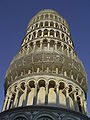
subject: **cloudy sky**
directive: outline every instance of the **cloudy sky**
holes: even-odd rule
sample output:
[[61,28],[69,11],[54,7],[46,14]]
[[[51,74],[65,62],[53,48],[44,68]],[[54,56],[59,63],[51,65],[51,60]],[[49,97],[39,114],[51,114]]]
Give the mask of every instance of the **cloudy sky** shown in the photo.
[[88,109],[89,117],[90,115],[90,72],[90,0],[0,0],[0,112],[2,107],[4,99],[4,77],[7,69],[13,57],[18,51],[20,47],[21,42],[25,34],[25,32],[27,25],[29,21],[36,13],[42,9],[53,9],[55,10],[62,16],[66,19],[69,25],[72,37],[75,47],[75,49],[79,57],[82,61],[85,67],[87,75],[88,81],[88,92],[87,97]]

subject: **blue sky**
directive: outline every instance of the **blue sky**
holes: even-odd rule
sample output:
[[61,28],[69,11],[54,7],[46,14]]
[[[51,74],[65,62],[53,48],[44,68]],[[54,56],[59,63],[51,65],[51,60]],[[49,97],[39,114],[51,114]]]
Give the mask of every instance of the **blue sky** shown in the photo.
[[89,95],[90,89],[90,0],[0,0],[0,112],[1,110],[4,98],[4,77],[7,69],[12,59],[18,51],[20,47],[21,42],[25,34],[25,32],[27,25],[29,21],[36,13],[42,9],[53,9],[55,10],[66,19],[69,25],[72,37],[75,47],[75,49],[79,57],[82,61],[85,67],[87,75],[88,81],[88,93],[87,97],[88,109],[89,117],[90,115],[90,93]]

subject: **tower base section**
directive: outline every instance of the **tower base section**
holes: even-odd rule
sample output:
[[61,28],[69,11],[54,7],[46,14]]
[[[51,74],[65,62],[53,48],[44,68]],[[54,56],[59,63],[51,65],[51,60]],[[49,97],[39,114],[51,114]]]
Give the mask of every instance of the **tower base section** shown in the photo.
[[88,116],[82,115],[82,114],[71,110],[67,110],[63,108],[60,108],[48,106],[29,106],[25,107],[22,107],[16,108],[2,112],[1,114],[0,112],[0,120],[90,120],[90,118],[86,117]]

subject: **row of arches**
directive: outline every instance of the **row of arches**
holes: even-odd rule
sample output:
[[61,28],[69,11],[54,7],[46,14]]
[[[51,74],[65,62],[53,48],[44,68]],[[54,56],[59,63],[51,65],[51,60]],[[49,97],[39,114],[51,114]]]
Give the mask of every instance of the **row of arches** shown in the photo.
[[61,30],[62,31],[68,34],[69,36],[70,34],[68,30],[65,26],[60,23],[59,23],[52,21],[42,21],[37,23],[36,23],[29,27],[28,26],[27,33],[32,31],[36,29],[38,29],[50,27]]
[[[21,69],[19,69],[19,72],[17,68],[15,71],[11,70],[11,72],[6,78],[7,82],[6,84],[8,85],[16,79],[26,75],[40,74],[44,73],[42,74],[48,74],[60,76],[64,75],[63,76],[63,77],[68,78],[74,81],[80,85],[85,89],[86,89],[86,83],[87,85],[86,79],[83,75],[82,73],[78,73],[78,70],[74,69],[76,67],[78,66],[75,66],[73,69],[73,70],[69,67],[71,66],[66,66],[66,63],[65,65],[57,64],[59,60],[60,62],[62,59],[57,56],[51,56],[51,58],[49,53],[47,56],[46,56],[42,54],[43,55],[39,55],[31,56],[29,60],[28,61],[28,67],[26,70],[25,67]],[[23,63],[21,63],[23,62],[19,63],[19,64],[21,67]],[[57,61],[57,63],[56,64],[52,62]],[[16,65],[18,69],[18,67],[20,66]],[[46,63],[47,61],[47,65]],[[13,76],[12,74],[13,72]]]
[[43,79],[42,80],[38,80],[37,84],[36,81],[32,80],[29,80],[27,83],[25,82],[18,83],[18,85],[14,85],[11,89],[9,93],[9,97],[11,93],[11,97],[9,98],[8,99],[7,103],[4,109],[10,109],[14,107],[26,106],[31,105],[48,105],[62,107],[70,109],[84,113],[86,112],[86,103],[84,101],[84,92],[81,92],[81,91],[78,87],[74,85],[69,83],[67,85],[67,83],[63,81],[59,81],[58,83],[54,80],[50,80],[49,82],[45,82],[47,81]]
[[52,18],[54,22],[54,20],[60,22],[66,26],[67,28],[68,26],[66,22],[63,18],[58,15],[48,13],[44,14],[46,13],[42,14],[41,14],[37,16],[33,19],[31,23],[33,23],[40,20],[45,20],[43,19],[47,20],[45,19],[51,19],[52,21]]
[[74,51],[69,45],[59,41],[57,41],[53,39],[54,40],[46,39],[40,39],[42,40],[38,40],[30,42],[27,44],[21,47],[23,48],[20,50],[20,53],[28,53],[35,50],[42,50],[40,49],[47,50],[54,50],[59,51],[70,57],[75,59],[76,57],[77,59],[76,53]]
[[31,33],[26,36],[22,44],[22,46],[32,40],[39,38],[45,37],[49,37],[54,38],[58,40],[62,40],[64,42],[68,44],[72,47],[73,47],[73,44],[70,38],[71,37],[69,37],[64,33],[60,31],[58,31],[51,29],[41,29],[43,30],[38,30]]

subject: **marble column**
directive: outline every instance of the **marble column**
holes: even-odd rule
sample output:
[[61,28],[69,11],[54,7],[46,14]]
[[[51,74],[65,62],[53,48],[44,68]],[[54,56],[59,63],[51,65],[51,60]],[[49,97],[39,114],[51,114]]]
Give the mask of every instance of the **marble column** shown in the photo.
[[49,73],[49,67],[47,67],[47,73]]
[[38,74],[40,72],[40,68],[38,66],[37,71]]
[[46,83],[45,88],[46,88],[45,99],[45,104],[48,104],[48,83]]
[[5,100],[2,111],[5,111],[8,99],[8,92],[7,92]]
[[24,97],[23,101],[25,102],[23,102],[25,107],[26,104],[27,102],[27,94],[28,86],[29,85],[25,84]]
[[12,92],[9,96],[7,107],[7,111],[9,109],[12,96]]
[[50,40],[48,40],[48,51],[50,48]]
[[35,89],[34,100],[34,105],[38,104],[37,103],[37,83],[35,83]]
[[87,108],[87,103],[86,98],[84,93],[83,97],[84,107],[84,112],[87,116],[88,115]]
[[75,89],[74,91],[74,106],[75,110],[79,112],[79,108],[77,102],[77,97]]
[[42,51],[42,45],[43,41],[40,41],[40,48]]
[[30,44],[28,44],[27,51],[27,55],[29,53],[30,49]]
[[57,91],[57,101],[56,101],[58,108],[59,106],[59,84],[57,84],[56,93]]
[[66,86],[66,103],[67,109],[70,109],[70,105],[69,98],[69,94],[68,90],[69,90],[68,86]]
[[68,58],[70,56],[69,53],[69,47],[67,45],[67,52]]
[[56,74],[60,73],[59,72],[58,68],[56,68]]
[[62,43],[61,48],[62,52],[64,52],[64,45]]
[[17,92],[16,90],[16,93],[14,101],[14,107],[17,107],[18,100],[19,88],[16,88]]
[[57,41],[55,41],[55,50],[57,50]]
[[34,42],[33,46],[34,44],[33,49],[34,51],[36,47],[36,42]]
[[82,93],[81,96],[81,100],[80,98],[81,106],[82,113],[84,113],[84,111],[83,100]]

